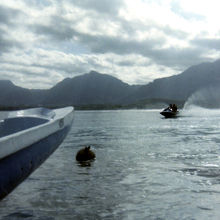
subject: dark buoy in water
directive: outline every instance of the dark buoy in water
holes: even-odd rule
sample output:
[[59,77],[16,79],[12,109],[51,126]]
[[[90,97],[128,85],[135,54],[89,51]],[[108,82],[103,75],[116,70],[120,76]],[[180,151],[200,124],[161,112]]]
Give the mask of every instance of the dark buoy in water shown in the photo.
[[76,155],[76,160],[80,162],[91,160],[95,159],[95,154],[91,149],[90,151],[90,146],[88,146],[78,151]]

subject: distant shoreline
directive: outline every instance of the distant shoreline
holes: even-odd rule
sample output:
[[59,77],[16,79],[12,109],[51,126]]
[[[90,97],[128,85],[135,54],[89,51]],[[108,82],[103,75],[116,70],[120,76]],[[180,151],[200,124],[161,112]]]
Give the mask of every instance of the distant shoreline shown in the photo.
[[[168,103],[146,103],[142,102],[144,103],[139,103],[123,105],[117,104],[97,104],[79,105],[81,106],[73,105],[36,105],[30,105],[10,106],[0,106],[0,111],[9,111],[26,109],[33,108],[37,108],[41,107],[48,108],[52,109],[65,107],[68,106],[73,106],[75,110],[121,110],[140,109],[159,109],[167,107],[170,104]],[[176,103],[178,107],[178,108],[182,108],[184,106],[184,102],[169,102],[172,103]]]

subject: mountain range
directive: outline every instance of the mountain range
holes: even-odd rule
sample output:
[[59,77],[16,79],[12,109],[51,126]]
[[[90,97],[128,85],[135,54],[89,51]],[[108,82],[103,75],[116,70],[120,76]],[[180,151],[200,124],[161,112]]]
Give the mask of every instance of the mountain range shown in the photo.
[[164,78],[157,79],[150,83],[145,85],[130,85],[112,76],[92,71],[86,74],[74,77],[75,78],[66,78],[51,88],[46,90],[28,89],[16,86],[10,80],[0,80],[0,106],[5,107],[34,106],[50,106],[55,107],[70,105],[77,106],[106,105],[129,106],[142,104],[151,106],[152,104],[175,102],[181,105],[183,105],[186,100],[196,92],[209,87],[220,87],[220,59],[212,63],[203,63],[190,67],[180,74]]

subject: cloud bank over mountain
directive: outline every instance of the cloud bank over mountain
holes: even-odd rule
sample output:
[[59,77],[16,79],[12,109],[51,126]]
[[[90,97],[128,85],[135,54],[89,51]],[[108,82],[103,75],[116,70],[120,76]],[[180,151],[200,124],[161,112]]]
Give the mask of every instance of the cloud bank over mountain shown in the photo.
[[155,79],[178,74],[190,66],[206,61],[212,61],[219,58],[220,42],[220,29],[218,22],[220,15],[218,11],[220,4],[217,0],[209,1],[169,0],[165,1],[157,0],[139,0],[135,1],[129,0],[83,0],[79,1],[65,0],[24,0],[18,1],[12,0],[0,2],[0,79],[11,79],[16,85],[28,88],[49,88],[66,77],[73,77],[94,70],[114,76],[130,84],[146,84]]

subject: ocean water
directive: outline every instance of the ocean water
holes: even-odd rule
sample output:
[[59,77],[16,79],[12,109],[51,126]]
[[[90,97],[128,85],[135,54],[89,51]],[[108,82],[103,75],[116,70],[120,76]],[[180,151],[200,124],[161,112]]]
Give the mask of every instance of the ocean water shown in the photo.
[[[112,220],[117,219],[145,219],[154,220],[191,219],[220,219],[220,110],[211,110],[193,107],[187,110],[182,110],[180,117],[173,119],[165,119],[160,115],[158,110],[134,110],[112,111],[76,111],[73,127],[65,140],[53,155],[37,170],[8,196],[0,202],[0,219],[50,220],[95,219],[93,220],[106,219]],[[96,160],[85,165],[79,164],[75,159],[76,152],[87,144],[91,146],[96,155]]]

